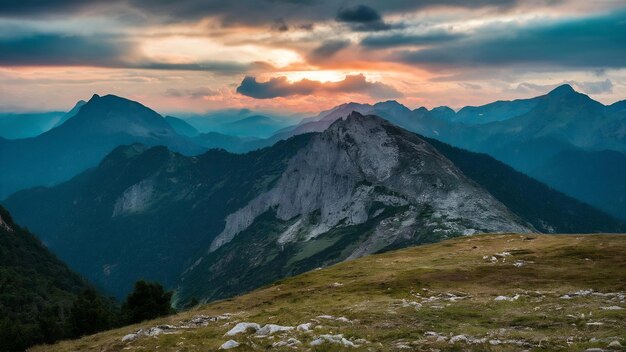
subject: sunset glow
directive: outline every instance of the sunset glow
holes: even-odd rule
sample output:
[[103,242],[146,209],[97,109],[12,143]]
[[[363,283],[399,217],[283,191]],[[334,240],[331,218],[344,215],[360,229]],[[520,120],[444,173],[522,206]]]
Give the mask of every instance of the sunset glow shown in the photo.
[[[308,112],[322,110],[347,101],[374,102],[393,98],[411,107],[449,105],[455,108],[497,100],[542,94],[560,83],[568,82],[606,104],[617,100],[626,83],[625,45],[613,45],[626,39],[626,8],[618,1],[605,1],[594,5],[576,0],[533,2],[533,6],[507,1],[487,1],[479,5],[437,4],[403,1],[387,5],[372,1],[344,4],[328,1],[305,5],[286,1],[227,4],[195,1],[156,5],[140,1],[117,0],[109,3],[80,4],[60,2],[45,11],[25,4],[6,7],[0,15],[0,107],[2,111],[67,110],[78,100],[88,98],[95,93],[110,93],[140,99],[163,112],[189,111],[194,112],[247,106],[276,111]],[[303,80],[340,86],[332,89],[316,89],[306,94],[289,94],[289,102],[274,93],[246,96],[237,90],[246,77],[254,77],[259,88],[284,80],[293,87]],[[584,53],[575,48],[580,45],[590,46]],[[254,7],[258,13],[251,16],[247,6]]]

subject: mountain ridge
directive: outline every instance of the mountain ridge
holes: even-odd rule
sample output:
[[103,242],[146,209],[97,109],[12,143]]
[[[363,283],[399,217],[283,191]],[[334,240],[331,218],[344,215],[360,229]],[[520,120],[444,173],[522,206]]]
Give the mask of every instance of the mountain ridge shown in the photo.
[[51,185],[66,180],[90,167],[96,166],[103,156],[119,145],[138,142],[150,145],[164,144],[175,150],[189,154],[201,153],[204,149],[185,137],[178,135],[160,115],[139,103],[112,95],[101,96],[95,95],[87,103],[81,106],[77,113],[62,124],[36,137],[16,140],[3,140],[0,144],[0,155],[5,163],[12,166],[0,175],[0,199],[18,190],[34,186]]
[[[530,229],[529,223],[546,232],[586,230],[615,231],[621,226],[595,210],[576,205],[566,196],[541,198],[536,194],[550,194],[538,183],[526,180],[524,191],[510,187],[495,179],[503,175],[505,180],[515,176],[499,162],[489,158],[491,173],[480,173],[482,160],[460,150],[447,154],[460,160],[475,160],[463,166],[467,175],[480,176],[475,180],[460,175],[460,171],[421,137],[394,126],[379,118],[362,118],[354,114],[350,120],[339,120],[328,132],[301,135],[282,141],[271,147],[244,154],[233,154],[215,148],[192,158],[162,148],[134,145],[116,148],[99,165],[58,186],[20,191],[4,202],[20,221],[36,231],[54,252],[92,281],[120,298],[138,278],[157,280],[169,288],[180,287],[182,282],[210,284],[209,289],[200,285],[178,290],[176,304],[182,306],[192,299],[228,297],[277,279],[350,257],[463,234],[466,229],[495,231],[500,218],[520,229]],[[282,209],[266,203],[247,220],[252,223],[205,257],[215,239],[226,227],[228,216],[253,203],[255,198],[268,199],[277,185],[286,190],[285,205]],[[453,197],[451,202],[441,202],[455,192],[471,196],[468,205],[480,198],[490,210],[450,216],[464,197]],[[327,185],[324,176],[334,184],[326,200],[316,199],[314,188],[297,186],[301,175],[303,184]],[[236,259],[252,265],[224,266],[214,260],[218,257]],[[267,258],[268,271],[254,269],[258,258]],[[528,210],[535,201],[541,203],[542,215]],[[425,175],[417,177],[410,168],[420,168],[423,162]],[[211,273],[216,264],[223,269],[218,276]],[[511,188],[504,196],[495,191],[502,187]],[[318,171],[304,172],[318,163]],[[511,214],[508,209],[517,209],[522,216]],[[338,163],[328,163],[332,155]],[[343,202],[354,198],[355,204]],[[476,222],[493,225],[481,227]],[[529,200],[521,203],[519,197]],[[491,211],[498,215],[490,218]],[[413,232],[418,227],[424,231]]]

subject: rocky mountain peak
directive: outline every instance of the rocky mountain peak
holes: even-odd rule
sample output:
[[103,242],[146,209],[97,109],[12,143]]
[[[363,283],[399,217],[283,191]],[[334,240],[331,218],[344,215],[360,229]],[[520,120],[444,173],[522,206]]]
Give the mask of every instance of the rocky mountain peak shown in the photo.
[[526,232],[530,230],[503,205],[467,178],[447,159],[420,137],[392,125],[380,117],[352,112],[344,119],[337,120],[325,131],[317,135],[288,162],[288,166],[272,189],[252,200],[249,204],[228,216],[224,230],[211,245],[212,251],[231,241],[236,235],[250,226],[258,216],[274,208],[280,221],[296,221],[290,229],[280,236],[279,242],[306,241],[337,227],[359,225],[374,219],[387,209],[393,213],[392,217],[399,226],[393,226],[381,219],[369,239],[350,255],[357,256],[373,252],[401,239],[408,240],[417,232],[427,229],[453,234],[465,234],[484,231],[493,232],[509,231]]
[[555,88],[546,95],[549,100],[561,104],[573,103],[577,104],[584,103],[594,105],[601,105],[593,100],[585,94],[578,92],[569,84],[564,84]]

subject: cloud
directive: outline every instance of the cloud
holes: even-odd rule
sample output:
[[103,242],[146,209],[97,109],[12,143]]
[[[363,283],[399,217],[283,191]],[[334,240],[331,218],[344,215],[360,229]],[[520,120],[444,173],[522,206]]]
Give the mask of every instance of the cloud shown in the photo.
[[221,74],[233,74],[237,73],[248,72],[255,69],[256,66],[266,67],[267,65],[260,63],[254,63],[248,64],[223,61],[210,61],[195,63],[170,63],[162,62],[144,61],[140,60],[135,62],[124,62],[117,66],[111,66],[111,67],[140,69],[163,70],[192,71],[200,71],[211,72]]
[[598,94],[611,93],[613,90],[613,84],[611,80],[607,79],[603,81],[589,82],[573,82],[578,87],[584,92],[590,94]]
[[334,56],[338,52],[348,47],[352,43],[348,40],[329,40],[324,42],[319,46],[311,51],[307,57],[310,62],[320,62],[328,59]]
[[385,84],[378,82],[368,82],[363,74],[346,76],[344,80],[336,82],[322,82],[305,79],[295,82],[289,82],[286,77],[275,77],[266,82],[258,82],[255,77],[246,76],[237,89],[237,93],[257,99],[270,99],[278,97],[285,97],[297,95],[305,95],[331,93],[359,93],[366,94],[379,99],[385,99],[397,97],[401,97],[403,95],[394,88]]
[[120,66],[125,57],[133,54],[134,46],[130,43],[119,41],[111,37],[95,36],[86,37],[54,34],[33,34],[33,35],[15,38],[0,38],[0,65],[13,66],[48,65],[54,66],[59,65],[71,65]]
[[377,22],[382,21],[382,18],[378,12],[372,8],[364,5],[355,5],[357,6],[348,7],[340,9],[337,15],[337,20],[341,22],[358,23],[366,23]]
[[32,34],[12,38],[0,37],[0,66],[86,66],[116,68],[193,71],[204,71],[224,74],[248,72],[257,68],[269,68],[261,63],[253,63],[249,64],[220,61],[191,63],[171,63],[152,61],[142,57],[137,47],[136,43],[114,36],[99,35],[85,36],[57,34]]
[[272,30],[280,32],[284,32],[289,31],[289,27],[286,22],[283,18],[280,18],[275,20],[271,27]]
[[200,88],[188,89],[184,89],[182,90],[178,89],[170,88],[165,91],[164,95],[170,97],[186,97],[194,99],[201,99],[207,97],[216,96],[220,94],[219,91],[215,90],[205,87],[198,87]]
[[465,34],[446,32],[448,31],[435,31],[421,34],[407,34],[399,33],[379,35],[371,35],[364,38],[360,43],[361,46],[374,49],[381,49],[405,46],[419,46],[437,44],[458,40],[465,37]]
[[576,81],[572,80],[559,82],[554,84],[537,84],[530,82],[525,82],[519,83],[514,89],[508,90],[517,93],[536,93],[543,94],[552,90],[564,84],[568,84],[587,94],[600,94],[611,93],[613,90],[613,84],[611,80],[607,79],[603,81]]
[[432,48],[397,52],[391,58],[400,62],[430,65],[435,68],[477,66],[495,67],[500,66],[525,65],[536,67],[546,66],[588,68],[617,68],[626,67],[626,45],[620,44],[626,42],[626,11],[594,17],[555,21],[539,25],[535,24],[517,27],[495,29],[491,28],[484,29],[482,33],[466,40],[448,43]]
[[354,30],[361,31],[377,31],[390,29],[392,27],[384,22],[384,21],[380,14],[374,9],[365,5],[358,5],[350,7],[344,7],[339,10],[336,17],[337,21],[349,24]]
[[482,86],[478,84],[467,82],[458,82],[457,84],[461,87],[465,89],[472,90],[481,90],[482,88]]
[[[321,21],[331,20],[338,17],[344,20],[372,19],[377,16],[382,17],[378,11],[370,11],[374,6],[384,13],[404,13],[434,7],[448,6],[463,8],[482,8],[487,7],[510,8],[521,0],[479,0],[475,1],[459,0],[396,0],[384,2],[377,0],[360,0],[361,5],[345,8],[339,13],[341,6],[337,0],[240,0],[234,1],[212,0],[192,0],[170,1],[138,0],[21,0],[17,1],[2,1],[0,8],[0,17],[37,17],[53,15],[73,15],[83,13],[110,13],[115,12],[119,14],[137,13],[147,16],[151,16],[151,20],[161,20],[167,22],[188,22],[210,17],[219,19],[224,26],[241,24],[270,26],[278,17],[291,24],[298,25]],[[385,24],[381,21],[371,21],[359,22],[354,23]]]

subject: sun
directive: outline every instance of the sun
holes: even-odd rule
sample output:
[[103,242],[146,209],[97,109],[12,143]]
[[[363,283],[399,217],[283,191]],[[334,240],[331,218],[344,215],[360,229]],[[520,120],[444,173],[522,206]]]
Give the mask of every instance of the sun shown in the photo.
[[358,74],[350,72],[333,70],[316,70],[312,71],[296,71],[286,72],[282,74],[291,82],[299,81],[305,79],[323,82],[336,82],[344,80],[347,75]]

